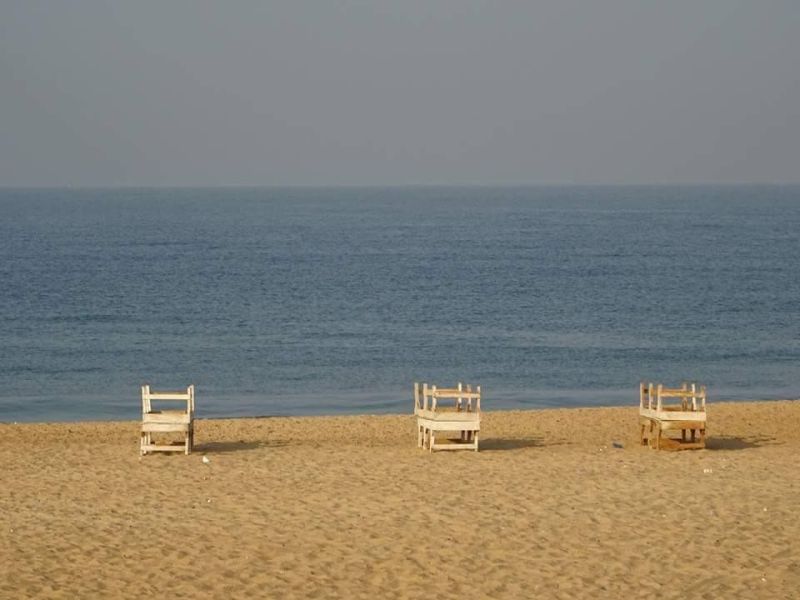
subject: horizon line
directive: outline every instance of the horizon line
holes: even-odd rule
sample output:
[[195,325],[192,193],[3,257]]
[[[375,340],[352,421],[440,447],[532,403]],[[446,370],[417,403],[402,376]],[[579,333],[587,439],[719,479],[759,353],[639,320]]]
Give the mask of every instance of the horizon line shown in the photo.
[[0,184],[0,190],[52,190],[59,189],[82,190],[137,189],[391,189],[414,188],[506,188],[561,187],[715,187],[787,187],[800,186],[800,181],[772,182],[766,181],[717,182],[711,181],[703,182],[636,182],[620,183],[598,182],[513,182],[461,183],[332,183],[306,184],[293,183],[275,184],[241,184],[233,183],[211,184],[34,184],[10,185]]

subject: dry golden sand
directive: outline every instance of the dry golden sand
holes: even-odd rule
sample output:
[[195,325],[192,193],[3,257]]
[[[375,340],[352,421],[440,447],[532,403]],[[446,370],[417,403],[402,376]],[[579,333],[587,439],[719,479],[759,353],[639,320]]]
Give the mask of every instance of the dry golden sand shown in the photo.
[[709,408],[709,450],[661,453],[637,446],[636,408],[574,409],[484,413],[481,453],[418,451],[412,416],[378,416],[201,420],[197,425],[197,449],[193,455],[156,455],[139,459],[137,423],[0,425],[0,598],[433,598],[639,598],[800,598],[800,401],[713,404]]

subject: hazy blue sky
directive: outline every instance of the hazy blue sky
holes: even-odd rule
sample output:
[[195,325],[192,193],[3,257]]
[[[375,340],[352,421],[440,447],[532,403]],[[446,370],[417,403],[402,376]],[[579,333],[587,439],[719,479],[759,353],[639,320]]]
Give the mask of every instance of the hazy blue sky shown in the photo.
[[224,185],[572,182],[580,183],[783,182],[800,180],[800,1],[723,0],[490,2],[461,0],[335,1],[176,1],[0,0],[0,185]]

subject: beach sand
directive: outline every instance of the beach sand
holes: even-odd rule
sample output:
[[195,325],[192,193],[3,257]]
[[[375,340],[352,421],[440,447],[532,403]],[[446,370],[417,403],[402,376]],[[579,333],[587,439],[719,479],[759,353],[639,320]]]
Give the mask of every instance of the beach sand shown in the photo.
[[0,598],[689,598],[799,598],[800,587],[800,402],[710,403],[708,450],[660,452],[638,446],[637,408],[562,409],[483,413],[481,452],[427,452],[416,448],[415,420],[411,415],[198,420],[195,453],[138,457],[138,423],[0,424]]

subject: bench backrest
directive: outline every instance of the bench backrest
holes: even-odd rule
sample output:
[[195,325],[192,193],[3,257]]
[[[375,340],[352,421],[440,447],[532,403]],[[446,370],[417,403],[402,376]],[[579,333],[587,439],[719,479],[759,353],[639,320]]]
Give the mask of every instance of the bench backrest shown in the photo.
[[661,384],[657,384],[640,382],[640,408],[660,410],[671,404],[664,400],[675,399],[679,400],[682,410],[691,411],[705,411],[706,405],[706,389],[704,385],[699,386],[695,383],[683,382],[680,388],[669,388]]
[[142,393],[142,408],[143,414],[147,414],[153,411],[152,405],[153,401],[170,401],[185,402],[187,414],[194,415],[195,403],[194,385],[189,385],[185,391],[162,391],[160,392],[152,391],[149,384],[144,384],[141,389]]
[[479,385],[474,388],[469,384],[465,385],[460,382],[453,388],[438,388],[434,385],[414,382],[414,398],[415,412],[431,410],[436,411],[440,400],[453,399],[458,411],[474,412],[479,413],[481,409],[481,389]]

